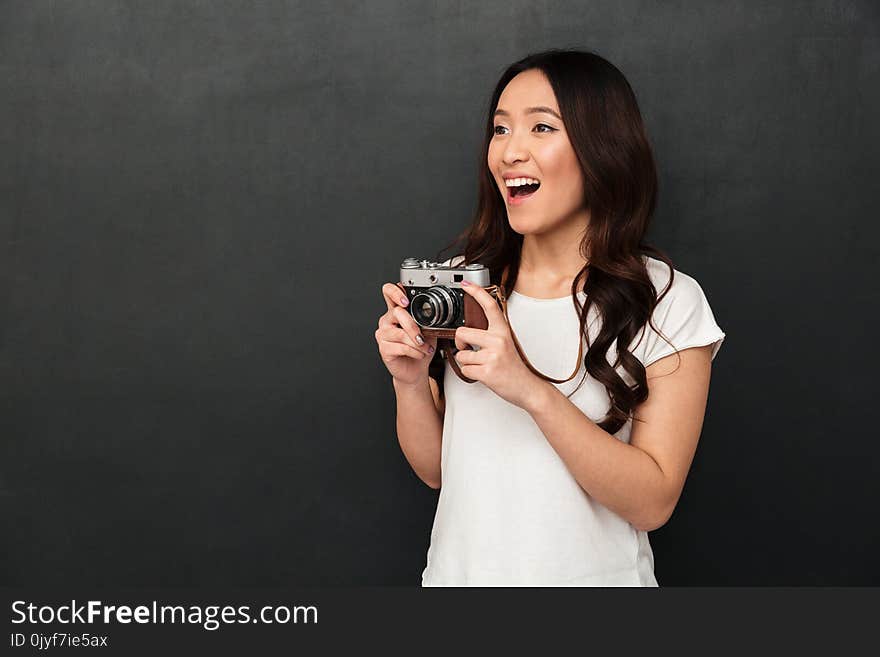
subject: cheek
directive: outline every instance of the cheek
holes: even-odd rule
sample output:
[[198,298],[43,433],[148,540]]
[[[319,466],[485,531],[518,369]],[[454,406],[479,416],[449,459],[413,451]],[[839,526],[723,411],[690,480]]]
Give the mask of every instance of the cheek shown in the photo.
[[497,169],[499,162],[499,150],[497,147],[493,146],[493,142],[490,142],[487,155],[487,165],[492,173],[494,174]]
[[494,149],[490,146],[487,156],[486,164],[487,164],[489,175],[493,183],[497,187],[499,187],[499,169],[501,166],[500,149]]
[[581,201],[583,194],[583,177],[576,157],[568,144],[561,146],[548,148],[542,161],[542,170],[553,188],[555,197],[567,205]]
[[547,175],[548,173],[554,180],[558,180],[567,184],[571,183],[572,179],[580,177],[580,171],[575,154],[568,143],[558,143],[550,146],[542,153],[542,167]]

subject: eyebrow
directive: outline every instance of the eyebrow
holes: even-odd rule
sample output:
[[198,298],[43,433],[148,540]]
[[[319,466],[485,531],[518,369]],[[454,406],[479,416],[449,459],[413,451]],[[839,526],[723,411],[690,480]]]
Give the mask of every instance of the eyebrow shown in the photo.
[[[530,107],[525,109],[525,114],[542,113],[547,113],[552,115],[556,117],[557,119],[562,120],[559,114],[549,107],[543,106],[537,106],[535,107]],[[494,116],[509,116],[509,113],[504,110],[498,109],[494,112]]]

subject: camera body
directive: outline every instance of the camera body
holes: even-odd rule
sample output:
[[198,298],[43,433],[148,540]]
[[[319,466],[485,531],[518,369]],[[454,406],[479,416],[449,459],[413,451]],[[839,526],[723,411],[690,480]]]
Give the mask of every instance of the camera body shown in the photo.
[[427,337],[454,338],[456,329],[461,326],[484,329],[488,328],[488,321],[484,311],[477,301],[462,289],[462,282],[466,281],[484,288],[497,299],[496,286],[490,284],[490,271],[479,262],[463,266],[449,266],[434,262],[415,258],[406,258],[401,264],[399,286],[405,293],[409,302],[407,309]]

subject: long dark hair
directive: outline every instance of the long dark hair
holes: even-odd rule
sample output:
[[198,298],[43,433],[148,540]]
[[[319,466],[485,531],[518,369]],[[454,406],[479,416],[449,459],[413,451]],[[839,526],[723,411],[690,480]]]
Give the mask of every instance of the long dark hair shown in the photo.
[[[473,223],[437,256],[458,245],[466,263],[479,262],[489,267],[493,284],[499,284],[502,270],[509,268],[504,291],[508,298],[517,280],[523,236],[510,228],[504,201],[486,164],[489,144],[494,132],[493,115],[505,86],[519,73],[536,68],[544,73],[551,85],[560,108],[562,119],[583,173],[585,202],[590,211],[589,226],[579,249],[587,263],[572,281],[571,293],[580,318],[580,330],[588,345],[584,361],[586,372],[604,385],[611,400],[610,410],[598,426],[610,433],[616,433],[630,418],[635,407],[648,398],[645,368],[628,349],[633,339],[650,319],[656,305],[672,285],[674,266],[669,256],[643,241],[656,205],[658,183],[655,163],[634,92],[622,73],[608,61],[593,52],[555,49],[532,54],[512,64],[500,77],[491,97],[479,161],[478,204]],[[669,283],[659,296],[649,276],[643,254],[663,261],[670,269]],[[596,304],[602,328],[591,346],[586,321],[591,304]],[[616,342],[618,351],[615,363],[609,365],[606,352]],[[635,382],[631,387],[615,370],[620,364]],[[583,281],[586,303],[582,304],[577,294]]]

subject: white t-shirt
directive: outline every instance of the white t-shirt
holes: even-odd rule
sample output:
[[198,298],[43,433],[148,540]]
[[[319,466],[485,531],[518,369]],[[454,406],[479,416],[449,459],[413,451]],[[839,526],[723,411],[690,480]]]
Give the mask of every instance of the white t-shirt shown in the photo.
[[[658,586],[648,532],[636,530],[629,522],[591,498],[580,486],[527,411],[504,400],[480,382],[468,384],[460,380],[447,362],[444,377],[445,410],[441,460],[442,482],[421,586]],[[578,319],[572,298],[536,299],[513,292],[508,301],[509,320],[527,357],[539,371],[558,380],[571,375],[578,353]],[[691,277],[675,269],[673,285],[653,313],[653,321],[677,349],[713,344],[713,360],[726,334],[719,327],[700,285]],[[600,422],[611,405],[605,387],[589,375],[570,400],[593,421]],[[646,366],[675,351],[649,325],[637,334],[629,350]],[[669,270],[663,262],[646,256],[649,274],[659,295],[669,281]],[[595,307],[591,307],[588,323],[591,345],[601,328]],[[564,394],[570,393],[581,380],[585,368],[581,361],[579,374],[565,384],[553,384]],[[614,436],[629,443],[632,425],[631,419]],[[631,385],[632,379],[620,365],[616,371]],[[613,345],[606,356],[613,366],[617,353]]]

